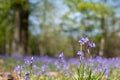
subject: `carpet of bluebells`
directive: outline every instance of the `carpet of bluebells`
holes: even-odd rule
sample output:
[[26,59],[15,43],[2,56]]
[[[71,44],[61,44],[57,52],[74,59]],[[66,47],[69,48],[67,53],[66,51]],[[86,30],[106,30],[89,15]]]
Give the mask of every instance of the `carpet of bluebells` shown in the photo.
[[[43,57],[37,56],[31,56],[23,58],[18,59],[17,57],[16,61],[18,61],[17,65],[14,69],[14,72],[19,75],[17,80],[21,80],[21,78],[24,78],[24,80],[120,80],[120,58],[105,58],[98,56],[91,56],[90,48],[91,49],[96,47],[96,46],[94,42],[89,40],[89,38],[87,37],[83,37],[78,41],[80,45],[80,49],[76,54],[79,56],[76,58],[65,58],[64,53],[65,52],[61,52],[57,57],[52,58],[47,56]],[[87,48],[86,49],[86,51],[83,50],[83,47]]]

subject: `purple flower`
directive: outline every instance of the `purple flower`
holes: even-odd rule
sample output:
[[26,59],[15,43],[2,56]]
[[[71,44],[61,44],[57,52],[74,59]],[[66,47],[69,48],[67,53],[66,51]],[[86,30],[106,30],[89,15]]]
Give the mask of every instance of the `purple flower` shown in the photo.
[[94,74],[96,72],[100,72],[101,74],[104,70],[100,67],[98,67],[93,70]]
[[45,75],[49,77],[50,77],[50,72],[46,72],[46,74]]
[[59,70],[61,68],[58,61],[54,62],[55,67],[56,65],[56,70]]
[[31,57],[30,62],[32,64],[34,59],[35,58]]
[[14,70],[14,72],[18,73],[16,74],[21,74],[21,70],[24,68],[20,65],[18,65]]
[[29,73],[26,73],[25,76],[28,77],[29,75]]
[[33,69],[36,71],[39,69],[36,65],[33,65]]
[[30,73],[28,71],[25,75],[25,79],[23,80],[31,80],[29,76]]
[[33,59],[35,58],[31,57],[31,61],[35,60]]
[[74,74],[70,71],[65,71],[64,75],[66,76],[70,76]]
[[31,63],[31,61],[27,59],[24,59],[24,63],[29,66]]
[[69,65],[68,64],[64,64],[63,66],[63,70],[68,70],[69,69]]
[[28,58],[24,59],[24,63],[29,66],[32,64],[33,64],[33,62],[34,58],[32,56],[30,59],[26,59]]
[[59,56],[59,58],[63,58],[64,56],[63,52],[61,52]]
[[83,58],[84,54],[82,51],[78,51],[77,54],[78,56],[82,56]]
[[107,69],[105,72],[105,76],[107,79],[110,73],[110,69]]
[[48,71],[49,71],[49,69],[48,65],[45,64],[41,66],[42,72],[43,74]]
[[82,38],[78,41],[81,45],[82,45],[89,41],[88,37],[87,36]]
[[88,47],[96,47],[95,43],[92,41],[88,43]]

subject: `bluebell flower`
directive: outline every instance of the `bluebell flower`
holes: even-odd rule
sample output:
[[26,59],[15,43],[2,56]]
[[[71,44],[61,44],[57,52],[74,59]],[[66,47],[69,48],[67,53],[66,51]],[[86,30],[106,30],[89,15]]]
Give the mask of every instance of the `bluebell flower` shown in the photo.
[[69,69],[69,65],[68,64],[64,64],[63,66],[63,70],[68,70]]
[[25,79],[23,80],[31,80],[29,76],[30,73],[28,71],[25,75]]
[[50,77],[50,72],[46,72],[46,74],[45,75],[49,77]]
[[78,50],[77,55],[80,56],[84,57],[84,53],[81,51],[79,51]]
[[100,72],[101,74],[104,70],[102,69],[104,68],[98,67],[94,69],[93,68],[93,73]]
[[24,63],[29,66],[32,64],[33,64],[33,62],[34,58],[32,56],[30,59],[26,59],[28,58],[24,59]]
[[107,79],[110,73],[110,69],[106,69],[105,74],[105,76]]
[[16,74],[21,74],[21,70],[24,68],[20,65],[18,65],[14,70],[14,72],[18,73]]
[[33,69],[36,71],[39,69],[36,65],[33,65]]
[[64,56],[63,52],[62,51],[59,55],[59,58],[63,58]]
[[34,57],[31,57],[31,61],[35,60],[34,59]]
[[55,67],[56,65],[56,70],[59,70],[61,68],[58,61],[54,62]]
[[47,67],[49,66],[45,64],[41,66],[42,72],[43,75],[44,73],[50,71],[49,67]]
[[64,55],[62,51],[59,55],[59,64],[64,65],[65,63]]
[[82,45],[83,45],[90,40],[89,39],[86,35],[86,37],[81,38],[78,42]]
[[31,57],[30,62],[30,64],[32,64],[34,59],[35,58]]
[[95,43],[92,41],[90,42],[88,42],[88,47],[96,47]]
[[24,59],[24,63],[29,66],[32,62],[28,59]]

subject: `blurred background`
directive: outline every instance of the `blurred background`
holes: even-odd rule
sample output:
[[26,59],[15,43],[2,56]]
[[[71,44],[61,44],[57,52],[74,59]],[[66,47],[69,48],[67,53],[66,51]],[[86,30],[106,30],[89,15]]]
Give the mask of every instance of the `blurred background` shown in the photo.
[[20,56],[35,55],[46,56],[44,55],[52,56],[52,57],[56,56],[62,51],[63,51],[66,57],[76,57],[76,54],[79,49],[79,46],[78,41],[81,37],[86,36],[87,36],[96,43],[96,49],[92,50],[92,54],[96,54],[105,57],[119,57],[120,55],[120,5],[120,0],[0,0],[0,55]]

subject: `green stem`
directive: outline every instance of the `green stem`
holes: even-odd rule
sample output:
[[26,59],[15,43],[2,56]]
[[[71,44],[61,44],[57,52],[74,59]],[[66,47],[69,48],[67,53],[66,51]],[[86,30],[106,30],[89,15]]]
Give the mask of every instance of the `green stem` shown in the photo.
[[82,51],[82,45],[80,45],[80,51]]

